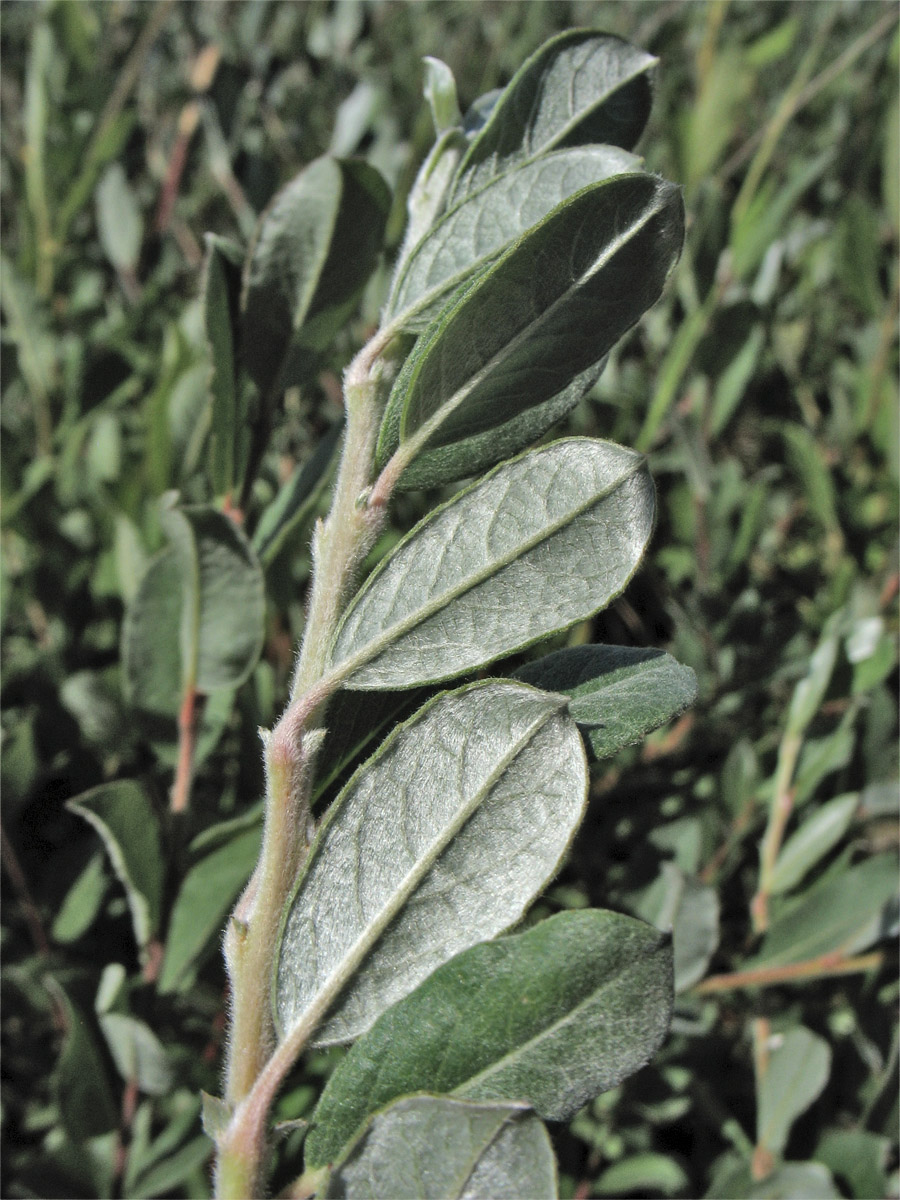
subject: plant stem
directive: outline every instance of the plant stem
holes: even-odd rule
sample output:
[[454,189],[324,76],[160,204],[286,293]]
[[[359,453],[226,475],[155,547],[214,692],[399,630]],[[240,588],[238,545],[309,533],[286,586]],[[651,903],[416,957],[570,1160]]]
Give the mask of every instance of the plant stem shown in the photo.
[[862,972],[879,967],[885,958],[881,951],[848,958],[837,952],[801,962],[779,966],[763,967],[709,977],[691,989],[697,996],[745,988],[762,987]]
[[185,812],[189,805],[197,715],[197,704],[198,694],[192,687],[188,687],[184,696],[178,719],[178,730],[179,738],[177,767],[170,798],[170,812],[175,813]]
[[376,440],[381,419],[386,368],[380,356],[388,340],[382,333],[366,345],[344,375],[347,428],[330,514],[316,529],[313,544],[313,577],[307,620],[288,707],[272,732],[264,735],[267,784],[264,832],[259,864],[230,921],[225,940],[225,954],[233,991],[225,1096],[233,1115],[218,1140],[217,1197],[248,1197],[260,1194],[267,1147],[268,1112],[279,1086],[325,1012],[318,1010],[276,1048],[270,992],[282,915],[304,861],[309,843],[309,802],[317,753],[325,732],[318,726],[338,677],[326,675],[328,647],[360,569],[386,518],[386,504],[369,500]]
[[751,913],[754,933],[764,932],[768,927],[768,902],[774,870],[794,803],[794,792],[791,785],[803,741],[803,732],[792,732],[785,735],[780,747],[774,789],[766,831],[761,845],[759,886],[751,904]]

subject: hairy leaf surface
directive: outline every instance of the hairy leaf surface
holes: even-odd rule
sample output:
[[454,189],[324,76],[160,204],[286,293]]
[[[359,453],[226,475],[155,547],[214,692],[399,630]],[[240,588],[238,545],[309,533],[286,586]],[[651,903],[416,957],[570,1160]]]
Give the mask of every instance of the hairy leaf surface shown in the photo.
[[439,1096],[416,1096],[400,1100],[381,1113],[376,1114],[341,1163],[332,1171],[324,1196],[349,1200],[395,1200],[399,1197],[434,1200],[517,1200],[526,1195],[533,1200],[552,1200],[557,1196],[555,1159],[548,1135],[540,1120],[521,1106],[466,1103]]
[[519,669],[515,677],[535,686],[572,696],[569,713],[582,729],[597,759],[608,757],[684,711],[696,699],[697,687],[695,673],[664,652],[652,649],[594,645],[569,648],[544,657]]
[[417,245],[394,284],[382,321],[418,330],[434,317],[444,302],[472,274],[550,212],[558,204],[586,186],[618,174],[637,170],[642,160],[616,147],[592,146],[559,151],[511,169],[465,199],[443,216]]
[[568,438],[504,464],[427,517],[385,558],[349,606],[332,648],[332,664],[349,675],[348,686],[358,689],[408,687],[449,677],[483,665],[596,612],[621,591],[639,563],[653,525],[654,489],[643,458],[632,451],[597,440]]
[[576,728],[560,708],[561,699],[512,682],[489,681],[439,696],[391,734],[371,759],[359,769],[327,814],[286,915],[275,986],[276,1017],[283,1037],[299,1024],[332,1012],[316,1036],[321,1044],[348,1040],[369,1028],[384,1009],[411,990],[436,967],[459,951],[512,925],[555,872],[584,811],[588,775]]
[[417,989],[383,1015],[368,1034],[356,1044],[334,1072],[316,1108],[306,1145],[307,1161],[315,1166],[332,1160],[369,1114],[400,1095],[424,1089],[479,1100],[524,1100],[546,1119],[567,1120],[587,1101],[643,1066],[657,1049],[668,1029],[672,1008],[672,953],[670,939],[639,920],[607,911],[587,910],[553,916],[522,934],[476,945],[440,968]]
[[551,39],[526,61],[503,91],[459,166],[450,197],[451,204],[516,162],[525,161],[562,146],[605,143],[631,149],[643,131],[652,103],[652,72],[657,60],[638,48],[614,36],[587,30],[570,30]]

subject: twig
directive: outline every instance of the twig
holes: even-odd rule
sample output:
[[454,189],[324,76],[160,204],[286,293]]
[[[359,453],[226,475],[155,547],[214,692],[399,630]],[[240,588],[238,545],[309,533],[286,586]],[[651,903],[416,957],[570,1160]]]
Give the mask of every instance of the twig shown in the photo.
[[880,951],[848,958],[838,951],[798,963],[752,969],[709,977],[690,990],[696,995],[705,995],[746,988],[755,988],[856,973],[880,967],[884,960],[884,954]]
[[198,716],[198,692],[189,686],[184,696],[178,719],[179,746],[176,773],[170,799],[170,812],[180,813],[185,812],[189,804],[195,742],[196,727]]

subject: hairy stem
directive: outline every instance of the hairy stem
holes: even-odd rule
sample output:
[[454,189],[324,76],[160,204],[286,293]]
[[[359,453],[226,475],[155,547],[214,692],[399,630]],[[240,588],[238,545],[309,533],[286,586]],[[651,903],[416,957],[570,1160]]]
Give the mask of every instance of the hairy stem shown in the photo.
[[380,356],[387,341],[382,334],[361,351],[344,376],[348,425],[330,513],[316,528],[313,545],[313,577],[307,620],[288,707],[271,733],[264,735],[267,785],[264,833],[259,864],[231,919],[224,943],[233,1001],[224,1094],[233,1115],[218,1141],[216,1193],[219,1198],[260,1195],[268,1146],[268,1113],[276,1092],[324,1013],[276,1047],[270,992],[282,915],[306,855],[311,834],[309,808],[316,756],[325,732],[319,726],[338,677],[327,677],[328,647],[365,558],[386,520],[386,504],[369,500],[376,440],[383,408],[386,367]]

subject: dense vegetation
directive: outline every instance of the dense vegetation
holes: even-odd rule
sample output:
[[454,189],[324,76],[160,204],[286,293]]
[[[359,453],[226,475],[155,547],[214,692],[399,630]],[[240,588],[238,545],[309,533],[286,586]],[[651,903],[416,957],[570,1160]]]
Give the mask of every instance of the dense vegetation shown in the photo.
[[[210,360],[199,296],[207,230],[245,246],[275,190],[321,153],[360,157],[379,170],[395,192],[385,234],[388,264],[401,247],[407,191],[433,136],[420,58],[436,54],[453,68],[463,105],[502,83],[548,35],[577,25],[611,30],[661,57],[654,111],[639,149],[649,169],[681,183],[688,217],[685,252],[661,300],[613,353],[602,377],[560,431],[610,439],[646,453],[658,492],[658,524],[643,568],[608,610],[557,640],[663,648],[697,672],[698,703],[644,744],[593,765],[589,814],[563,870],[529,918],[595,905],[674,928],[677,1005],[670,1037],[652,1064],[553,1129],[564,1196],[897,1196],[897,774],[898,264],[900,153],[897,11],[877,3],[638,4],[170,3],[4,5],[2,16],[3,918],[3,1196],[208,1196],[211,1143],[200,1128],[200,1092],[217,1093],[226,1000],[219,931],[258,854],[262,773],[256,729],[273,725],[287,693],[310,568],[309,543],[340,415],[338,376],[378,319],[390,275],[381,268],[306,385],[288,390],[281,412],[250,411],[264,451],[246,495],[210,492],[207,482],[229,476],[212,419]],[[264,567],[267,599],[263,655],[242,687],[213,689],[199,717],[190,788],[183,769],[186,716],[161,669],[153,697],[129,692],[129,629],[147,566],[167,542],[161,497],[172,490],[240,517]],[[281,1121],[303,1121],[343,1051],[310,1052],[277,1102]],[[370,557],[372,567],[448,488],[403,494]],[[138,781],[98,837],[76,796],[117,780]],[[298,1174],[302,1129],[288,1124],[278,1150],[278,1187]]]

